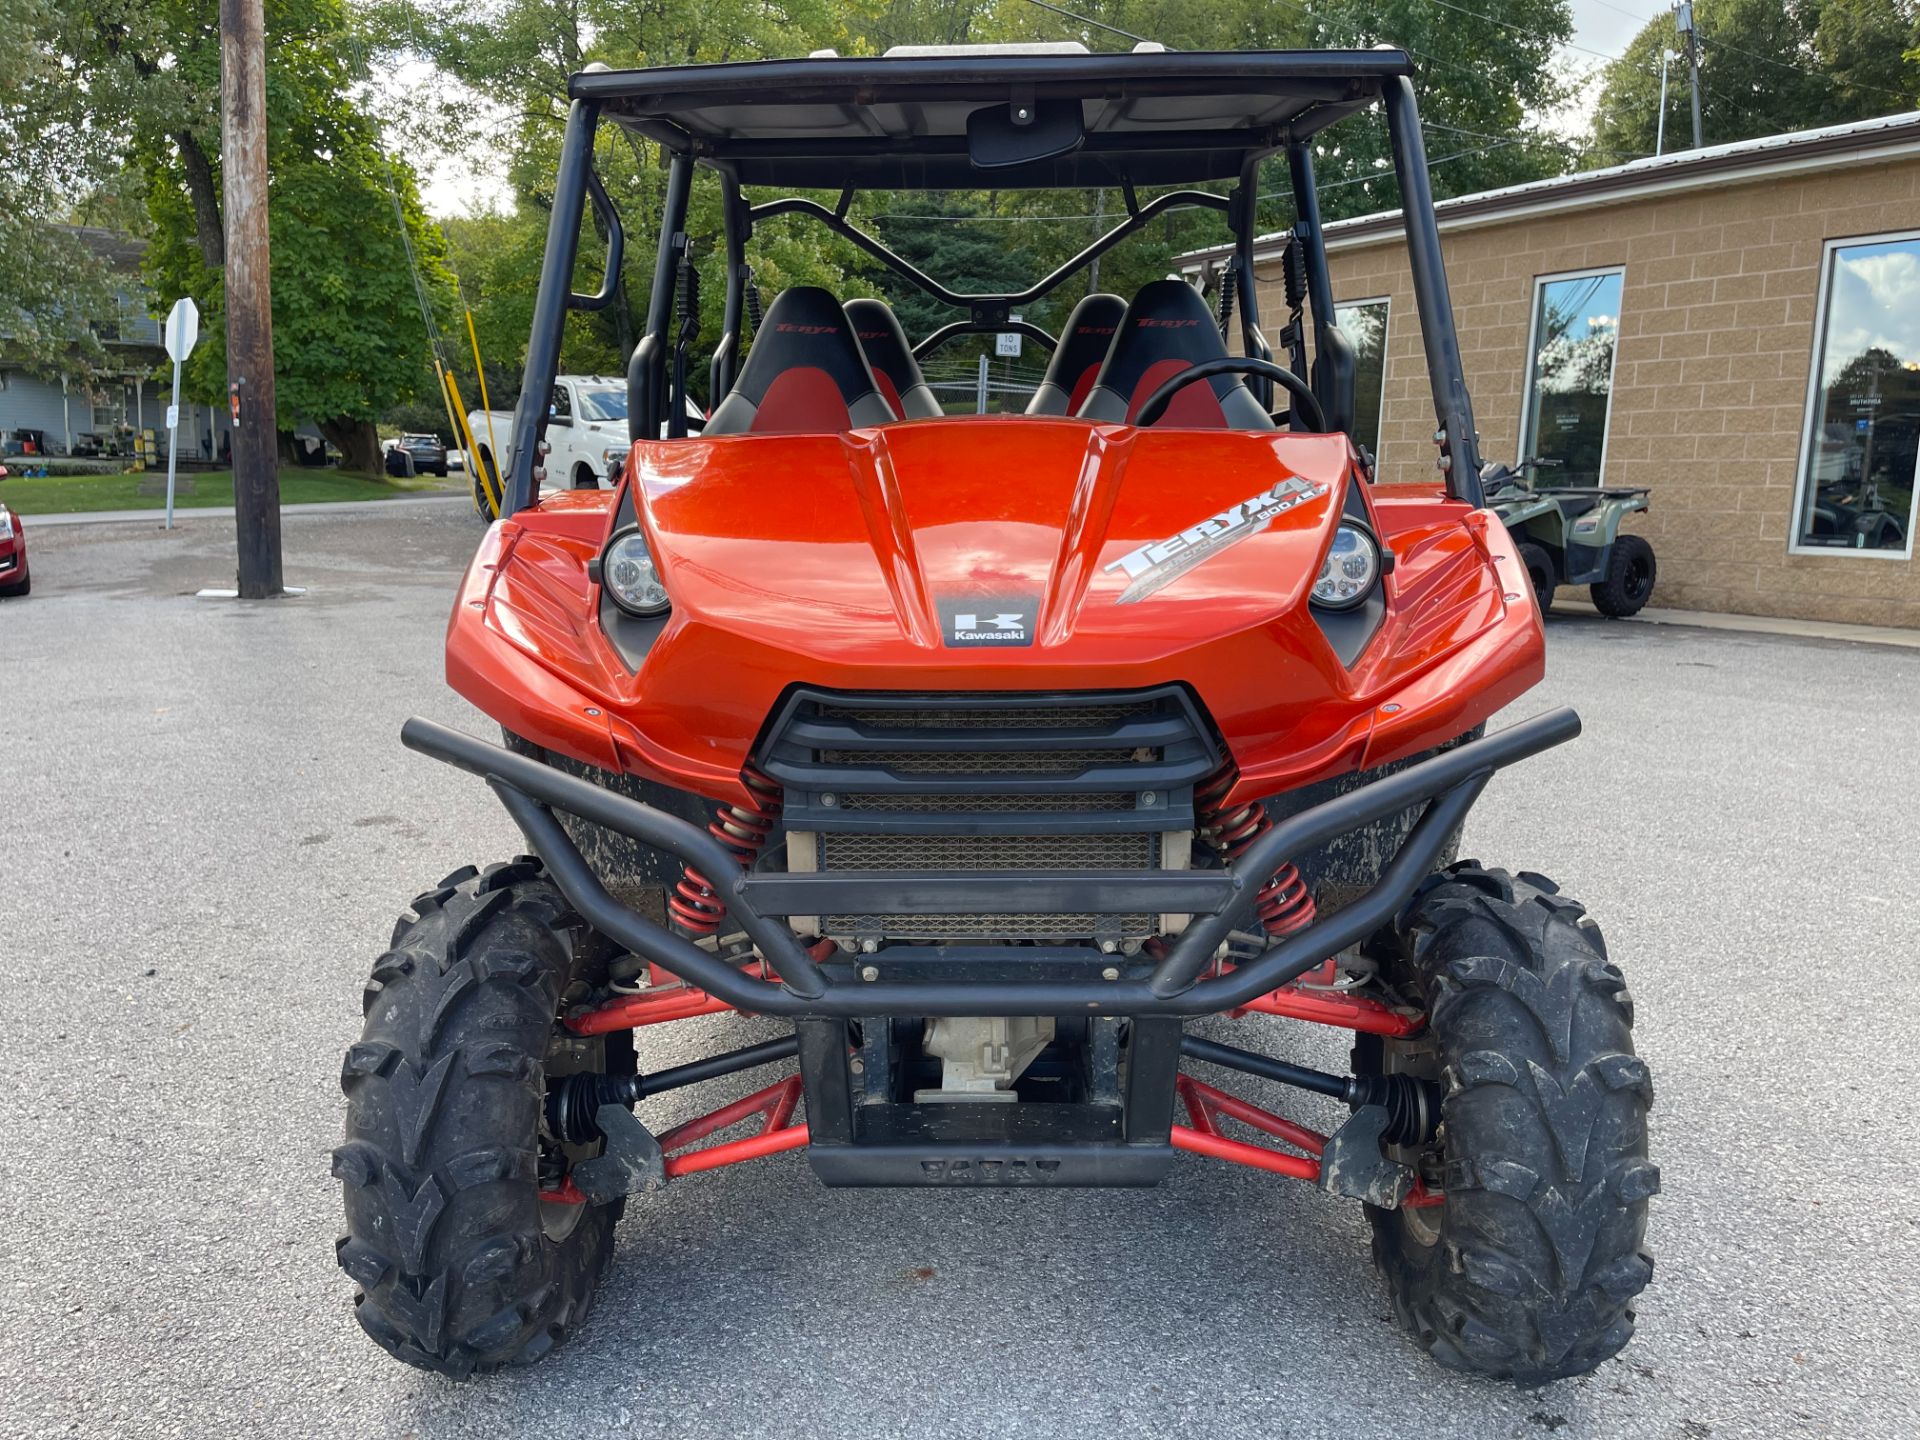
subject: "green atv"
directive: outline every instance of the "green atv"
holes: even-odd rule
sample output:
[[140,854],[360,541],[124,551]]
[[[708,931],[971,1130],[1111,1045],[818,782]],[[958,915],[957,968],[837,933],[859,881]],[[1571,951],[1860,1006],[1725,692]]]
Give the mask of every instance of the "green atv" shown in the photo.
[[1549,612],[1558,585],[1587,583],[1595,608],[1614,618],[1636,614],[1649,601],[1657,578],[1653,548],[1643,536],[1619,533],[1620,522],[1629,512],[1649,510],[1648,489],[1533,485],[1524,478],[1524,471],[1557,462],[1529,459],[1516,470],[1490,464],[1482,475],[1487,505],[1498,514],[1518,544],[1518,557],[1528,572],[1541,614]]

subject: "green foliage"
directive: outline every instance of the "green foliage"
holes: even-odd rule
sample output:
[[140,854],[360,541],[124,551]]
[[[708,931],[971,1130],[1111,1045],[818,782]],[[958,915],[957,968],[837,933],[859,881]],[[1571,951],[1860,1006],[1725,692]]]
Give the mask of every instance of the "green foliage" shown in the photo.
[[[1693,7],[1700,47],[1704,142],[1709,145],[1874,117],[1912,108],[1920,93],[1920,7],[1907,0],[1698,0]],[[1592,130],[1596,151],[1652,152],[1658,125],[1661,50],[1682,48],[1671,17],[1662,15],[1647,23],[1620,58],[1607,67]],[[1681,149],[1692,142],[1685,58],[1671,65],[1667,121],[1667,149]]]
[[[270,215],[278,417],[282,430],[309,419],[331,430],[363,424],[397,401],[433,388],[426,339],[389,183],[397,190],[406,231],[436,301],[453,290],[438,229],[424,216],[410,169],[384,154],[377,129],[349,95],[353,77],[345,57],[359,51],[341,0],[267,0]],[[137,196],[150,234],[145,268],[163,306],[184,293],[202,306],[202,339],[184,377],[194,399],[217,403],[226,392],[219,178],[219,43],[217,7],[200,0],[0,0],[0,18],[26,58],[0,86],[36,86],[31,130],[7,123],[8,154],[30,155],[78,212],[108,223],[124,222]],[[20,241],[0,238],[0,272],[36,275],[42,292],[60,271],[44,258],[17,270],[4,248]],[[0,178],[0,188],[24,184],[17,175]],[[40,66],[59,83],[37,81]]]
[[[628,0],[581,0],[564,8],[540,0],[388,0],[373,22],[383,64],[422,55],[491,102],[484,112],[457,100],[432,124],[478,153],[501,157],[515,196],[510,210],[445,222],[452,266],[474,311],[495,406],[507,404],[525,354],[570,74],[595,60],[617,67],[800,55],[824,46],[854,55],[904,45],[1080,39],[1094,50],[1128,49],[1135,34],[1186,50],[1401,45],[1416,51],[1436,192],[1444,195],[1531,179],[1568,169],[1573,149],[1529,120],[1564,98],[1551,55],[1571,31],[1567,0],[1504,0],[1462,0],[1482,18],[1427,0],[1071,0],[1086,24],[1019,0],[794,0],[775,8],[753,0],[712,0],[699,6],[632,6]],[[1059,266],[1125,212],[1120,190],[1097,193],[861,194],[849,216],[954,290],[1018,290]],[[621,302],[598,314],[569,316],[561,363],[566,370],[623,371],[643,317],[665,172],[658,146],[616,132],[602,135],[596,163],[629,231],[628,279]],[[811,221],[793,216],[758,225],[748,255],[766,297],[794,283],[821,283],[841,294],[878,293],[893,303],[916,338],[959,316]],[[1384,123],[1378,112],[1356,116],[1322,137],[1317,162],[1328,218],[1397,206]],[[1225,238],[1224,216],[1196,209],[1170,215],[1100,258],[1098,286],[1126,293],[1172,268],[1175,255]],[[694,188],[688,231],[704,283],[694,390],[704,394],[704,361],[719,333],[724,272],[718,187],[705,175]],[[1270,164],[1262,178],[1262,226],[1279,229],[1292,219],[1284,165]],[[583,225],[576,288],[596,289],[605,244],[590,222]],[[1035,323],[1054,326],[1093,279],[1090,274],[1026,310]],[[464,346],[457,361],[467,399],[478,404]]]
[[[82,178],[61,157],[84,128],[84,116],[51,50],[28,42],[14,47],[0,70],[0,220],[0,356],[10,365],[38,375],[84,378],[103,353],[87,322],[112,314],[113,296],[102,262],[76,235],[55,226],[73,184]],[[45,0],[0,0],[0,34],[30,38],[46,32],[55,22],[55,8]]]

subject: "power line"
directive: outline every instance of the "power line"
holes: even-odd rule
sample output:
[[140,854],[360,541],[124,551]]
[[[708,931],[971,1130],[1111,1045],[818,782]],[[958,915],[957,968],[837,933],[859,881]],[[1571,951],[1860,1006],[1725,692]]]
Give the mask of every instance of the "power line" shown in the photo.
[[1062,16],[1081,24],[1098,28],[1122,36],[1139,44],[1152,44],[1156,43],[1134,33],[1100,20],[1079,14],[1044,0],[1028,0],[1038,7]]
[[[1833,73],[1798,65],[1738,46],[1718,38],[1711,38],[1701,33],[1698,38],[1701,45],[1708,48],[1716,47],[1736,53],[1786,71],[1822,80],[1838,88],[1850,84]],[[1852,88],[1893,96],[1902,100],[1908,108],[1913,108],[1913,97],[1901,92],[1870,84],[1852,84]]]
[[[1451,0],[1428,0],[1428,2],[1441,8],[1472,17],[1519,34],[1530,36],[1536,33],[1533,29],[1455,3]],[[1579,51],[1610,62],[1623,58],[1566,40],[1559,43],[1566,48]]]
[[[1468,65],[1417,49],[1401,41],[1388,41],[1409,55],[1435,66],[1475,78],[1481,78],[1482,72]],[[1525,27],[1453,3],[1449,0],[1429,0],[1429,2],[1488,22],[1522,34],[1532,34]],[[1334,29],[1334,22],[1321,15],[1299,0],[1278,0],[1283,4],[1302,13],[1324,26]],[[1622,58],[1567,43],[1573,48],[1580,49],[1612,63]]]
[[1593,2],[1639,22],[1643,28],[1659,19],[1660,15],[1644,15],[1636,11],[1614,3],[1610,0],[1593,0]]
[[[1603,147],[1582,147],[1576,142],[1559,137],[1543,135],[1530,136],[1543,144],[1563,146],[1569,149],[1578,149],[1584,154],[1598,154],[1625,160],[1645,158],[1652,152],[1621,151]],[[1425,128],[1494,141],[1508,138],[1493,134],[1423,118],[1422,123]]]

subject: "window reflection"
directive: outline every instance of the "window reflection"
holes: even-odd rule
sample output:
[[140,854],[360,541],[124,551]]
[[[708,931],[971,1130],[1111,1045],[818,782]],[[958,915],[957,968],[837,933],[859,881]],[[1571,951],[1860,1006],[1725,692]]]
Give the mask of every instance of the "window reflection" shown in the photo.
[[1355,355],[1355,419],[1353,437],[1356,443],[1378,458],[1384,387],[1385,351],[1389,318],[1389,300],[1379,299],[1339,303],[1334,308],[1335,323],[1352,345]]
[[1821,332],[1816,338],[1815,378],[1796,539],[1801,547],[1905,552],[1913,524],[1917,441],[1920,437],[1920,237],[1830,247]]
[[1532,327],[1533,351],[1524,416],[1521,458],[1539,461],[1536,484],[1598,486],[1602,476],[1623,280],[1619,271],[1544,278],[1537,282]]

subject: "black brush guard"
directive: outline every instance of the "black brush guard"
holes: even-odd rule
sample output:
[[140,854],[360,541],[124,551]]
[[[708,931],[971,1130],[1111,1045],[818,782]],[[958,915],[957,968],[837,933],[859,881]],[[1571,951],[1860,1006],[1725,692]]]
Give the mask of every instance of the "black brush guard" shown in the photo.
[[[1106,1015],[1182,1018],[1228,1011],[1288,983],[1391,922],[1423,880],[1495,771],[1575,738],[1581,728],[1576,712],[1562,707],[1449,750],[1276,823],[1233,864],[1219,870],[789,873],[742,872],[731,852],[698,826],[490,743],[416,717],[404,723],[405,746],[486,778],[585,923],[629,951],[742,1011],[797,1020],[885,1015],[943,1016]],[[1191,914],[1193,919],[1158,961],[1108,954],[1088,946],[1000,948],[898,945],[818,963],[804,948],[783,917],[848,912],[940,913],[1003,908],[1011,890],[1025,913],[1154,911]],[[614,900],[568,836],[555,809],[668,852],[713,881],[730,915],[778,977],[777,984],[748,973]],[[1226,973],[1202,978],[1233,931],[1249,927],[1258,890],[1282,864],[1349,832],[1423,805],[1425,810],[1376,884],[1358,899]]]

